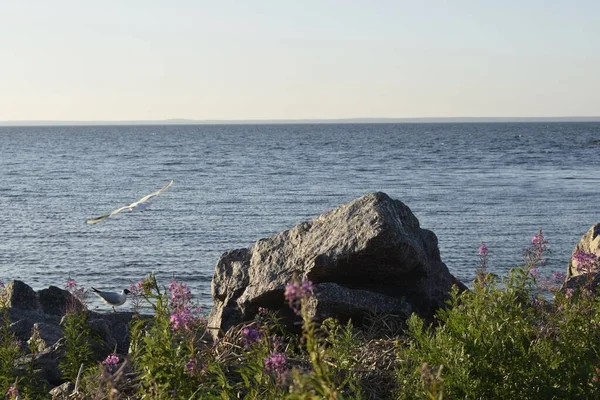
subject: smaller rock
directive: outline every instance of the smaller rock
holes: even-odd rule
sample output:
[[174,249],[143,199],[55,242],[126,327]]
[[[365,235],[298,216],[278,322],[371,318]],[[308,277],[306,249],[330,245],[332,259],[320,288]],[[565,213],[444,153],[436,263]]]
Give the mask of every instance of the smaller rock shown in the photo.
[[75,387],[74,383],[70,382],[66,382],[49,391],[50,396],[51,395],[53,400],[57,400],[68,399],[72,392],[74,391]]
[[38,291],[39,302],[44,313],[48,314],[61,316],[64,315],[67,310],[84,310],[83,304],[74,296],[69,291],[53,286],[49,286],[48,288]]
[[59,326],[40,322],[34,324],[32,329],[31,336],[28,341],[30,348],[35,347],[39,353],[51,347],[60,340],[63,336],[63,331]]
[[0,303],[6,307],[24,310],[39,310],[40,306],[37,294],[32,288],[23,282],[18,280],[14,280],[9,283],[0,294]]
[[590,272],[592,273],[582,274],[572,277],[566,281],[561,289],[563,293],[568,289],[577,290],[585,287],[590,290],[595,294],[598,292],[598,287],[600,284],[600,272]]
[[93,319],[88,321],[91,333],[98,339],[90,343],[94,356],[94,360],[102,360],[108,355],[116,350],[117,346],[117,342],[111,333],[112,325],[109,321],[102,319]]
[[[574,254],[579,251],[583,251],[587,253],[595,254],[599,260],[600,258],[600,223],[597,223],[590,228],[581,238],[573,251],[573,255]],[[567,280],[583,273],[583,271],[579,271],[577,267],[577,263],[572,257],[568,265],[567,276]]]
[[[90,312],[90,320],[95,319],[99,319],[107,321],[110,323],[110,334],[115,341],[117,346],[116,349],[117,353],[122,354],[127,354],[130,342],[129,333],[129,324],[135,314],[132,312],[102,313]],[[111,351],[115,350],[113,347]]]
[[35,355],[29,354],[21,358],[17,362],[17,371],[25,377],[32,378],[27,375],[30,368],[33,369],[35,379],[41,382],[45,382],[55,386],[64,383],[59,366],[60,362],[65,356],[65,350],[64,339],[61,339],[51,347],[47,348],[40,353]]
[[322,283],[314,285],[314,296],[311,297],[308,303],[308,315],[313,319],[320,321],[328,317],[333,317],[344,323],[351,319],[357,325],[361,326],[364,318],[379,314],[384,314],[395,315],[403,319],[407,319],[412,312],[411,305],[405,300],[366,290],[348,288],[334,283]]
[[18,339],[24,342],[28,341],[31,335],[32,330],[35,323],[29,319],[25,318],[17,321],[9,325],[9,331]]

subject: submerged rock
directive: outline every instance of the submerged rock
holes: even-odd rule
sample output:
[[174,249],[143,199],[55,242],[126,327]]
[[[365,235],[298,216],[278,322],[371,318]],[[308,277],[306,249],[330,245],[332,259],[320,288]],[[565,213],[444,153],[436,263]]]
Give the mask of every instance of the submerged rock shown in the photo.
[[260,307],[289,312],[283,296],[285,286],[296,277],[310,280],[315,284],[314,313],[321,318],[334,316],[342,320],[352,318],[354,322],[360,324],[362,317],[369,313],[385,312],[400,315],[415,312],[424,317],[431,317],[435,310],[443,307],[453,284],[466,288],[454,278],[441,260],[436,237],[433,232],[420,228],[419,221],[405,204],[380,192],[363,196],[309,221],[265,239],[258,240],[251,248],[229,251],[222,255],[217,264],[212,284],[214,304],[209,320],[209,327],[224,330],[240,322],[252,319]]

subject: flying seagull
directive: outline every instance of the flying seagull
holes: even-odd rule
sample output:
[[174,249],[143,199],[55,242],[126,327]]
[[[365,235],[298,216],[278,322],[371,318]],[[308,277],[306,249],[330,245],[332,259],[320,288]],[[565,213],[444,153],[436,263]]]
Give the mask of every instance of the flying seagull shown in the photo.
[[138,209],[142,210],[146,208],[149,200],[158,195],[162,193],[166,190],[173,184],[173,180],[172,180],[160,189],[142,198],[131,204],[117,209],[113,211],[108,214],[98,217],[92,218],[86,220],[86,224],[94,224],[106,220],[106,219],[115,215],[122,211],[128,210],[129,211],[133,211],[134,209]]
[[114,312],[116,312],[115,307],[124,304],[127,299],[127,295],[131,292],[128,289],[124,289],[121,293],[111,292],[100,291],[92,287],[90,288],[94,293],[108,304],[112,306]]

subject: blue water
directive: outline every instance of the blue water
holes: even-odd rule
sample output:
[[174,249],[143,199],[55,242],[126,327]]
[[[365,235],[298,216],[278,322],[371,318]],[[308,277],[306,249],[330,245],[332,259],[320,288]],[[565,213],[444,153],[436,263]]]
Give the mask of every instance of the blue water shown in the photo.
[[[383,191],[409,205],[424,227],[437,234],[442,258],[455,276],[468,283],[474,276],[478,247],[484,240],[490,250],[492,271],[501,274],[522,261],[522,251],[539,228],[543,228],[552,251],[546,267],[548,271],[565,271],[573,247],[591,225],[600,221],[600,123],[482,124],[404,124],[169,126],[23,127],[0,127],[0,280],[21,279],[38,290],[51,284],[62,286],[69,275],[83,286],[120,290],[153,270],[166,285],[173,274],[190,285],[201,304],[210,305],[210,282],[218,256],[228,249],[250,246],[255,240],[283,230],[369,192]],[[84,221],[130,203],[164,185],[173,177],[175,183],[144,212],[124,213],[103,223],[87,226]]]

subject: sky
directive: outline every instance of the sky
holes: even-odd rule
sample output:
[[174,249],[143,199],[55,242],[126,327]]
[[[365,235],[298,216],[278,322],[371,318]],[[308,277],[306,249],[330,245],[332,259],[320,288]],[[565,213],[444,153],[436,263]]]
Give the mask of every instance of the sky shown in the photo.
[[0,5],[0,121],[37,120],[92,121],[159,120],[165,119],[230,120],[370,118],[600,116],[600,0],[414,1],[335,1],[331,0],[275,1],[161,1],[1,0]]

